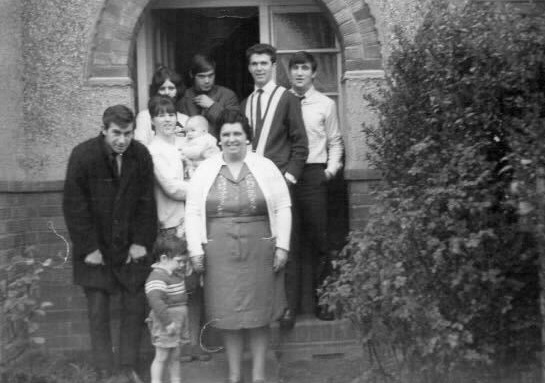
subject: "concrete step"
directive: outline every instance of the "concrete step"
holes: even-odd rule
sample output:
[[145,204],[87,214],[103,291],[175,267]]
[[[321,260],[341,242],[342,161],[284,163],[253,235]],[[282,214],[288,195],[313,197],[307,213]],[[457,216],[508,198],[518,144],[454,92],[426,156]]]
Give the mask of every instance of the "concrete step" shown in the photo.
[[334,357],[353,356],[361,354],[361,347],[358,340],[358,336],[357,332],[348,319],[340,319],[332,321],[322,321],[317,319],[312,315],[306,315],[298,316],[295,326],[292,330],[286,331],[279,328],[278,324],[274,324],[271,328],[271,347],[276,353],[277,357],[281,360],[301,360],[315,358],[325,358]]

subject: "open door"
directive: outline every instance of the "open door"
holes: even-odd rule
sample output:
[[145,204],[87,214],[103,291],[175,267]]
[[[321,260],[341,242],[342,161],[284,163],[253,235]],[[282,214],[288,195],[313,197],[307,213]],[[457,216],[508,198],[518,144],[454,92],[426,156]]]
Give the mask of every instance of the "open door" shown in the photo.
[[[191,86],[188,74],[191,59],[194,54],[201,52],[210,55],[216,62],[216,84],[231,88],[240,99],[245,98],[253,89],[252,80],[246,66],[245,50],[250,46],[259,42],[259,7],[241,7],[219,8],[200,8],[154,9],[149,11],[145,18],[144,24],[139,32],[137,45],[138,65],[138,109],[146,108],[148,95],[147,90],[154,70],[161,64],[173,69],[185,78],[187,87]],[[139,63],[142,58],[145,63]],[[147,85],[142,87],[142,81]]]

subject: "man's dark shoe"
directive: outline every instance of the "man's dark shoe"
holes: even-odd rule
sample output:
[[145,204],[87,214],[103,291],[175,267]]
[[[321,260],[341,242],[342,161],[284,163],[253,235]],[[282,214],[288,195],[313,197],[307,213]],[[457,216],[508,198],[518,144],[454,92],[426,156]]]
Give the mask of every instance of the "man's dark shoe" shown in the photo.
[[123,369],[105,381],[108,383],[144,383],[142,379],[139,376],[133,369],[127,368],[123,368]]
[[290,309],[286,309],[283,314],[282,316],[279,320],[279,325],[280,329],[285,330],[292,330],[295,324],[295,315],[294,311]]
[[211,355],[200,347],[200,345],[193,345],[191,351],[192,358],[199,361],[207,361],[211,360]]
[[131,369],[132,370],[127,370],[125,373],[127,374],[130,383],[144,383],[143,381],[135,371]]
[[97,369],[96,372],[97,380],[99,381],[103,381],[108,379],[112,375],[112,371],[108,369]]
[[321,306],[321,305],[316,307],[315,314],[318,319],[324,321],[332,321],[336,318],[335,317],[334,313],[329,311],[326,306]]

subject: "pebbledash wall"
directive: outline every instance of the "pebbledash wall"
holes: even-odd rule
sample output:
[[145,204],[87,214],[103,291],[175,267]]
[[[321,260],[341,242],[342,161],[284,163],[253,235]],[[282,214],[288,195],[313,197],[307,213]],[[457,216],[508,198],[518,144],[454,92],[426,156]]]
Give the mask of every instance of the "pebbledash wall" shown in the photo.
[[[134,106],[134,90],[131,78],[133,50],[141,16],[149,4],[150,0],[0,0],[0,76],[3,85],[0,89],[0,143],[0,262],[9,262],[11,257],[29,246],[35,246],[39,254],[46,257],[60,253],[64,256],[65,244],[56,233],[67,236],[61,208],[63,181],[67,159],[71,149],[78,143],[99,133],[102,112],[108,106],[120,103]],[[317,0],[336,28],[343,52],[343,89],[345,102],[342,128],[347,151],[345,177],[348,181],[350,229],[363,228],[371,201],[368,189],[380,176],[367,165],[365,138],[362,131],[362,123],[373,123],[376,117],[362,99],[366,93],[374,93],[384,82],[383,65],[391,50],[393,28],[396,24],[411,34],[418,26],[428,7],[429,0]],[[42,298],[54,304],[41,324],[40,332],[46,339],[46,347],[52,350],[88,349],[85,301],[80,289],[72,285],[70,260],[43,275]]]

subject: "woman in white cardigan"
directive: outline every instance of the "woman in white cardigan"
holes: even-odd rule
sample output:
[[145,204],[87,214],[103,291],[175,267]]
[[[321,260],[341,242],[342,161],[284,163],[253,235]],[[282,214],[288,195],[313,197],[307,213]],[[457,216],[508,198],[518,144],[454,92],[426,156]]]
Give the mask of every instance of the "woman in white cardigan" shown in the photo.
[[189,253],[195,268],[204,273],[205,312],[212,325],[222,331],[229,369],[228,382],[240,382],[244,333],[248,335],[253,364],[252,371],[253,382],[264,382],[266,352],[268,345],[269,324],[281,316],[286,306],[283,279],[283,268],[287,260],[291,228],[291,202],[287,186],[281,173],[271,161],[248,150],[252,132],[247,120],[240,112],[227,110],[219,117],[219,140],[222,152],[202,162],[191,179],[186,202],[186,231]]

